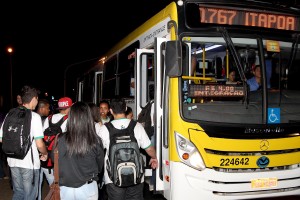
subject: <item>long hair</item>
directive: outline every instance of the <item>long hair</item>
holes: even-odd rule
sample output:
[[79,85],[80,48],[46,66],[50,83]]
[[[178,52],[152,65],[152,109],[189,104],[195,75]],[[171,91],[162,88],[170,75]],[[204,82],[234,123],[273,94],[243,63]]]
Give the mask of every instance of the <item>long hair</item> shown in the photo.
[[89,106],[91,110],[92,116],[94,120],[94,122],[98,122],[97,123],[101,121],[100,109],[99,108],[95,103],[88,103]]
[[66,137],[67,152],[70,156],[74,154],[75,155],[83,156],[96,147],[96,146],[100,139],[96,134],[94,122],[89,106],[83,102],[77,102],[72,105],[68,117]]

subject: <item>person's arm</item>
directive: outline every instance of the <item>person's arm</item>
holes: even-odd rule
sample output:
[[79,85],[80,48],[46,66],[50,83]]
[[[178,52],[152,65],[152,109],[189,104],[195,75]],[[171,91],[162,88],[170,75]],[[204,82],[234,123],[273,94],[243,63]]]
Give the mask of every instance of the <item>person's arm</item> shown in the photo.
[[146,149],[145,150],[147,154],[151,157],[149,164],[150,165],[152,169],[156,169],[158,165],[158,160],[157,160],[155,148],[152,146],[151,146]]
[[41,159],[42,161],[46,161],[48,157],[48,152],[46,148],[45,144],[42,138],[37,139],[35,140],[36,144],[36,145],[38,149],[41,154],[40,160]]

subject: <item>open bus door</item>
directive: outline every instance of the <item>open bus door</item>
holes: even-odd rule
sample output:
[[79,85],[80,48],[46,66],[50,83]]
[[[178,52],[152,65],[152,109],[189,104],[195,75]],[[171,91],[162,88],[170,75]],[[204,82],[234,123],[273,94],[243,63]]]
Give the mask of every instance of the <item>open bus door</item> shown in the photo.
[[[137,114],[141,112],[142,108],[146,105],[149,100],[149,85],[154,83],[154,105],[155,109],[154,114],[154,120],[155,130],[154,137],[158,162],[158,167],[156,170],[150,170],[150,174],[146,170],[146,176],[151,174],[151,171],[154,177],[154,193],[161,193],[170,194],[165,190],[169,190],[170,186],[169,182],[165,181],[163,177],[166,172],[168,168],[166,165],[168,158],[169,153],[168,148],[163,141],[167,140],[167,138],[162,139],[167,134],[163,134],[164,130],[164,120],[163,108],[165,103],[162,95],[164,91],[164,79],[161,77],[164,77],[164,44],[167,39],[161,38],[156,38],[155,43],[155,50],[151,49],[136,49],[136,80],[138,84],[136,84],[136,101],[137,109],[136,107]],[[154,80],[149,80],[148,67],[148,59],[151,54],[153,59],[153,76]]]
[[97,105],[99,105],[100,101],[101,98],[102,100],[102,93],[103,77],[103,73],[102,71],[100,72],[95,72],[95,74],[94,81],[95,79],[94,86],[94,98],[93,102]]

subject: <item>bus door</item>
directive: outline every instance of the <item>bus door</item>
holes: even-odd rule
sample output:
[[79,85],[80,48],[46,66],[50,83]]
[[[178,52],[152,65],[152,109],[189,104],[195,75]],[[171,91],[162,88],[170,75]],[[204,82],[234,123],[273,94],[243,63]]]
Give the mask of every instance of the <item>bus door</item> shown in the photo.
[[95,76],[94,78],[95,80],[94,91],[95,89],[94,94],[94,103],[97,105],[99,105],[100,101],[101,98],[102,100],[102,91],[103,77],[103,73],[102,71],[100,72],[95,72]]
[[155,85],[155,134],[156,150],[158,162],[158,167],[155,171],[155,191],[159,193],[162,192],[165,198],[170,199],[170,187],[169,176],[170,172],[169,159],[168,136],[168,103],[169,99],[168,92],[168,81],[165,77],[166,77],[165,73],[165,44],[167,40],[166,38],[155,38]]
[[77,92],[78,96],[77,97],[77,101],[83,101],[82,94],[83,96],[83,81],[84,80],[78,82],[78,94]]
[[[155,66],[157,66],[157,58],[154,52],[154,49],[137,49],[136,52],[136,81],[137,84],[135,85],[136,89],[136,106],[137,116],[150,100],[153,100],[149,97],[151,97],[150,92],[153,92],[153,88],[155,93],[151,96],[154,96],[154,108],[155,106],[154,122],[161,121],[159,116],[157,119],[157,113],[156,109],[158,109],[156,101],[160,99],[157,94],[158,93],[157,86],[157,71]],[[157,169],[154,171],[150,169],[146,169],[145,176],[155,176],[156,182],[162,184],[158,176],[159,173],[156,173],[161,169]],[[158,127],[155,122],[155,131],[154,136],[159,131]],[[156,153],[159,158],[160,151],[159,148],[156,148]],[[148,182],[149,178],[146,178],[145,181]],[[160,140],[156,140],[157,142]],[[158,90],[161,91],[161,89]],[[157,146],[157,144],[154,145]],[[155,186],[154,189],[155,191]],[[147,164],[148,167],[148,163]]]
[[143,107],[145,107],[149,100],[149,95],[150,89],[149,91],[150,84],[154,82],[153,81],[150,74],[148,72],[149,65],[149,60],[154,57],[154,50],[152,49],[137,49],[136,52],[136,68],[135,66],[136,72],[136,76],[135,74],[136,80],[136,85],[135,83],[136,91],[136,112],[135,114],[136,118],[141,111]]

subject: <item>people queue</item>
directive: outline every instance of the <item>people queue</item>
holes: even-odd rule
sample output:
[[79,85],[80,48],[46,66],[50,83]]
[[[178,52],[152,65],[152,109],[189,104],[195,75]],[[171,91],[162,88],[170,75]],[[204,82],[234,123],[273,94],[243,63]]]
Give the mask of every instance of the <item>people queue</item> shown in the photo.
[[[19,106],[32,111],[30,134],[32,141],[32,147],[33,156],[29,150],[24,159],[11,158],[7,158],[8,164],[11,172],[10,177],[12,181],[13,199],[42,199],[42,189],[43,177],[45,176],[48,184],[51,185],[54,180],[54,173],[53,168],[49,168],[44,164],[50,159],[54,160],[53,151],[49,152],[46,145],[44,131],[48,128],[50,124],[55,124],[61,119],[65,117],[60,127],[63,132],[57,136],[57,143],[58,155],[60,195],[60,199],[110,199],[114,200],[123,199],[143,199],[143,183],[144,177],[142,177],[138,183],[127,187],[118,187],[107,172],[108,158],[111,136],[105,124],[110,122],[116,130],[126,129],[133,119],[131,108],[127,107],[124,99],[113,99],[109,102],[104,100],[100,102],[99,106],[92,103],[79,102],[73,103],[72,99],[68,97],[63,97],[58,100],[57,114],[50,114],[50,103],[44,99],[38,99],[39,93],[37,89],[30,86],[24,86],[18,98]],[[144,149],[150,158],[149,164],[153,170],[157,168],[158,164],[156,156],[156,152],[142,125],[137,122],[133,130],[135,139],[138,147]],[[3,129],[4,119],[0,131],[0,143],[6,131]]]

